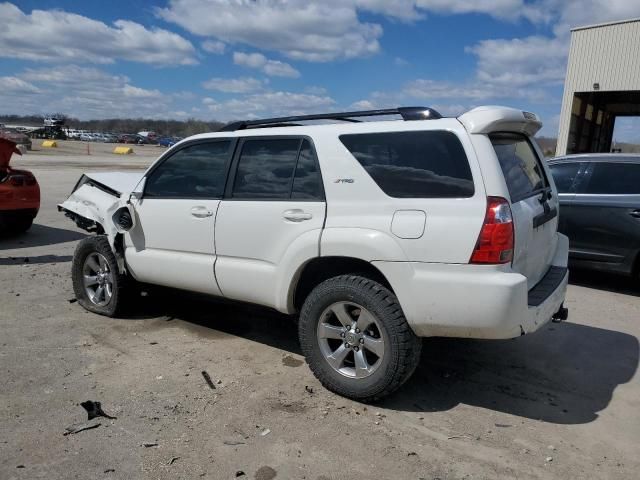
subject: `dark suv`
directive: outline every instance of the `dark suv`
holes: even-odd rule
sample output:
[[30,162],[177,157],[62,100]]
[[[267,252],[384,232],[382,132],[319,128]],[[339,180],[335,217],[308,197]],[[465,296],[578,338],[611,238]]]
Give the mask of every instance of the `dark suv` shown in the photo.
[[570,238],[569,258],[572,266],[630,275],[638,275],[640,266],[640,155],[622,154],[582,154],[554,158],[548,162],[558,189],[561,208],[559,230]]

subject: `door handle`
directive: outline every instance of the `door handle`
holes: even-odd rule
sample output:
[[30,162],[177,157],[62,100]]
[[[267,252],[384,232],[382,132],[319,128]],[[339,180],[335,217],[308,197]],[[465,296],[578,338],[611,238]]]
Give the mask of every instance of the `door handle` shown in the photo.
[[632,216],[636,218],[640,218],[640,209],[637,209],[630,212],[628,213]]
[[299,222],[308,220],[312,219],[313,215],[304,211],[300,209],[294,209],[290,210],[283,211],[283,218],[290,221],[295,222]]
[[200,218],[205,218],[213,216],[213,212],[205,207],[206,206],[196,206],[191,208],[191,214],[193,217]]

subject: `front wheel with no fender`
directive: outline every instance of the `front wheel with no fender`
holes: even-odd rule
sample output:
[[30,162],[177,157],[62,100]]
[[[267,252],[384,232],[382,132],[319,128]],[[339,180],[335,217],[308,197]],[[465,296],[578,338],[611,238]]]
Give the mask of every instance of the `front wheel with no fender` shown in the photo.
[[305,301],[300,314],[299,331],[301,348],[312,371],[326,388],[343,396],[362,401],[374,401],[393,393],[412,375],[419,361],[422,341],[412,331],[405,318],[395,295],[381,284],[367,278],[355,275],[344,275],[327,280],[316,287],[309,295]]
[[72,277],[74,292],[79,304],[89,311],[103,315],[113,317],[121,312],[124,301],[124,289],[127,282],[127,276],[119,273],[115,256],[106,237],[99,234],[99,236],[88,237],[79,242],[74,254],[72,266]]

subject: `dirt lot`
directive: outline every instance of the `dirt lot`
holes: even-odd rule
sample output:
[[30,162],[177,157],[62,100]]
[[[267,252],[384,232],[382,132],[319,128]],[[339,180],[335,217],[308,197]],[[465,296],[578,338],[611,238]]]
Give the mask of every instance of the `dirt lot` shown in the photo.
[[[263,309],[162,290],[141,298],[135,312],[128,318],[110,319],[87,313],[73,301],[69,267],[76,242],[85,235],[54,208],[64,199],[84,169],[143,168],[162,150],[156,147],[136,148],[136,155],[121,157],[95,151],[87,157],[85,144],[64,142],[55,155],[48,151],[30,153],[14,164],[31,168],[42,184],[43,206],[30,233],[0,241],[0,478],[217,479],[341,479],[584,478],[635,479],[640,468],[640,391],[638,379],[640,320],[640,287],[609,277],[574,273],[568,294],[569,322],[552,324],[535,334],[510,341],[425,340],[422,362],[413,379],[391,399],[370,407],[338,397],[322,389],[305,365],[298,349],[294,320]],[[105,411],[117,419],[100,418],[100,427],[64,437],[65,426],[86,421],[86,412],[78,405],[85,400],[100,400]],[[208,371],[216,389],[208,387],[201,372]]]

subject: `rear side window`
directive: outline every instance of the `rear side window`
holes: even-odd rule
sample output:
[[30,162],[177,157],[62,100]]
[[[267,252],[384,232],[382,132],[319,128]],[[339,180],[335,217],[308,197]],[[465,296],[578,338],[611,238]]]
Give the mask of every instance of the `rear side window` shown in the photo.
[[562,163],[558,164],[550,165],[551,172],[559,193],[573,193],[574,183],[581,165],[580,163]]
[[309,141],[305,139],[290,138],[284,139],[273,138],[268,139],[244,140],[238,163],[232,194],[232,198],[245,199],[276,199],[323,200],[324,198],[320,172],[318,168],[314,152]]
[[626,163],[614,163],[598,162],[593,164],[593,171],[588,182],[581,193],[596,194],[640,194],[640,164]]
[[301,147],[296,168],[293,184],[291,198],[294,199],[319,200],[323,200],[324,198],[321,176],[318,167],[314,152],[309,141],[304,139]]
[[178,150],[151,172],[145,184],[145,196],[160,198],[221,198],[223,195],[226,177],[226,168],[230,155],[230,146],[231,142],[227,140],[193,145]]
[[340,135],[340,140],[384,192],[391,197],[402,198],[440,198],[471,197],[474,193],[474,185],[469,163],[461,143],[454,133],[443,131],[415,131],[413,132],[394,132]]
[[502,169],[512,202],[517,202],[533,195],[548,186],[539,158],[526,137],[518,134],[492,134],[490,138]]

